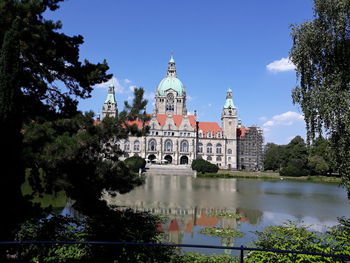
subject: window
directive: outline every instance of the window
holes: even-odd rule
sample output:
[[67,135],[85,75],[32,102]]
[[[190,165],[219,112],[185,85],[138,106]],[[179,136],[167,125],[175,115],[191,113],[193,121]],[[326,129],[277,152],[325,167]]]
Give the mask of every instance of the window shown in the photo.
[[167,96],[166,107],[166,111],[174,111],[174,95],[171,93],[170,92]]
[[210,157],[209,155],[207,158],[207,161],[211,161],[212,159],[211,155]]
[[200,143],[198,145],[198,151],[199,153],[203,153],[203,145],[204,144]]
[[228,161],[230,162],[231,161],[231,157],[228,157]]
[[169,152],[171,152],[173,149],[173,145],[171,140],[166,140],[164,144],[164,151]]
[[212,153],[212,145],[213,144],[209,143],[207,145],[207,153]]
[[213,137],[212,136],[212,132],[210,131],[208,131],[207,136],[209,138]]
[[140,143],[137,139],[134,143],[134,151],[140,151]]
[[189,150],[189,146],[187,141],[185,140],[181,142],[180,147],[180,152],[188,152]]
[[232,149],[228,149],[228,154],[232,154]]
[[218,143],[216,146],[216,152],[217,154],[221,154],[222,152],[222,145]]
[[199,137],[203,137],[203,135],[202,131],[199,131],[198,135]]
[[148,151],[156,151],[156,141],[153,139],[151,139],[148,143]]
[[129,141],[125,141],[124,146],[124,151],[129,151],[130,149],[130,145]]
[[216,161],[221,161],[222,160],[221,156],[217,156],[216,159]]
[[232,121],[229,121],[229,126],[233,125],[232,124]]
[[217,138],[221,138],[221,132],[217,132]]

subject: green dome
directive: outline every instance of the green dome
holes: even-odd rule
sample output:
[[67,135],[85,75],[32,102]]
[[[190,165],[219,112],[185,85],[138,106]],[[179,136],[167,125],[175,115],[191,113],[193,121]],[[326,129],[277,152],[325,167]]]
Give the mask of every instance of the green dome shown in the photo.
[[159,95],[163,96],[166,90],[172,89],[177,92],[178,96],[183,96],[185,92],[185,90],[184,86],[180,80],[178,78],[174,77],[165,77],[159,84],[157,90]]

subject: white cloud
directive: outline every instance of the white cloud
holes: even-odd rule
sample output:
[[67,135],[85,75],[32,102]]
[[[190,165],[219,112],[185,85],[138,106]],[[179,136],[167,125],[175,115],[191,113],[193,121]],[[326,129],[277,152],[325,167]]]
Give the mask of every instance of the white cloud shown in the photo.
[[102,83],[96,85],[97,88],[108,88],[109,86],[109,85],[113,84],[115,88],[115,92],[118,94],[124,93],[125,88],[121,85],[119,80],[115,77],[112,77],[111,79],[106,82]]
[[211,107],[212,105],[213,104],[208,104],[208,107]]
[[271,120],[266,121],[263,125],[263,127],[283,126],[290,126],[297,122],[305,120],[304,119],[303,115],[296,112],[289,111],[278,115],[273,116]]
[[126,84],[130,84],[132,81],[126,78],[124,80],[125,85]]
[[134,92],[135,88],[137,88],[137,86],[133,85],[131,86],[129,86],[129,90],[132,92]]
[[295,65],[291,62],[289,58],[281,58],[280,60],[276,60],[267,65],[266,68],[269,71],[274,73],[281,72],[290,71],[295,69]]
[[261,121],[266,121],[267,119],[267,117],[263,116],[258,119]]

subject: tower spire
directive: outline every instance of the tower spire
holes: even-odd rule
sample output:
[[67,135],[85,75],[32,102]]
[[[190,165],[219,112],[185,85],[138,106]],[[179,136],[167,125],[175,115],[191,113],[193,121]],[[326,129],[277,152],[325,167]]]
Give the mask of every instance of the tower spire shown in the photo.
[[167,75],[165,76],[170,77],[177,77],[176,72],[175,60],[174,59],[172,54],[168,63]]

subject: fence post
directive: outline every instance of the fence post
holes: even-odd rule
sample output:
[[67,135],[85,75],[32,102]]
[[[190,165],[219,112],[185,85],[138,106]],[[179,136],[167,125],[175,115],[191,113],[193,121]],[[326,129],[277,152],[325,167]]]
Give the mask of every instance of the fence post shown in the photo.
[[244,263],[244,252],[243,247],[244,249],[243,245],[241,245],[240,250],[240,262],[243,263]]

